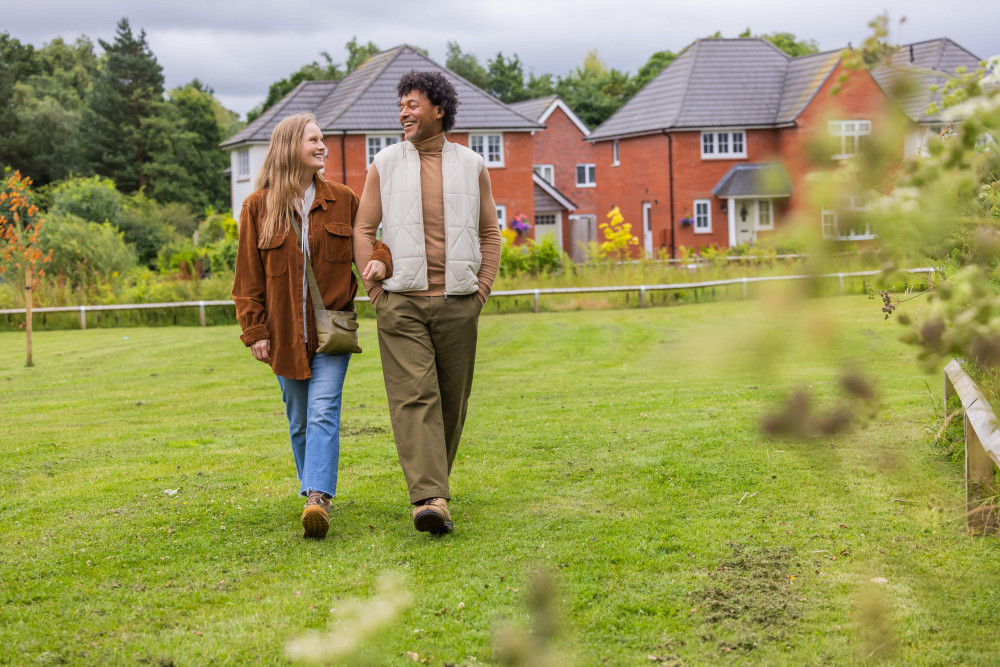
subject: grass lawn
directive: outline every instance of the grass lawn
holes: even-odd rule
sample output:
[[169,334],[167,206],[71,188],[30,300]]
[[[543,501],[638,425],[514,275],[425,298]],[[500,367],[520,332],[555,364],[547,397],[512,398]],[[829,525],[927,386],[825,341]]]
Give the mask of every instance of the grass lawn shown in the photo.
[[[477,374],[464,440],[452,479],[455,533],[440,540],[414,531],[392,439],[372,320],[363,321],[362,353],[352,360],[345,390],[339,492],[327,540],[304,542],[297,521],[301,509],[278,384],[268,368],[253,361],[232,326],[43,331],[35,335],[35,369],[23,368],[23,334],[0,332],[0,663],[106,665],[286,664],[285,644],[307,630],[333,631],[331,642],[361,637],[380,614],[397,617],[365,640],[343,664],[497,664],[503,651],[542,651],[552,665],[943,663],[997,664],[995,620],[1000,612],[1000,542],[964,534],[962,472],[927,444],[940,419],[941,378],[918,373],[896,323],[884,322],[875,302],[856,296],[775,305],[770,301],[711,303],[671,308],[483,316]],[[839,399],[839,370],[846,365],[878,379],[879,403],[862,406],[860,429],[804,444],[764,438],[757,424],[794,387],[807,387],[822,410]],[[555,593],[531,583],[547,575]],[[387,574],[390,592],[377,592]]]

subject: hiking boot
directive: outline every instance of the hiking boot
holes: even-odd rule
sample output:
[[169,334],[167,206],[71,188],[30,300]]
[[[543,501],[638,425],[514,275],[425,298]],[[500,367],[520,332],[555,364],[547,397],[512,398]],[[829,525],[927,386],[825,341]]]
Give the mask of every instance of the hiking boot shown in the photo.
[[329,515],[332,505],[330,496],[318,491],[310,491],[307,502],[301,517],[301,522],[304,530],[303,537],[320,539],[325,537],[329,526]]
[[413,511],[413,518],[414,526],[418,531],[430,533],[434,535],[442,535],[453,531],[453,525],[448,508],[447,501],[443,498],[428,498],[417,504]]

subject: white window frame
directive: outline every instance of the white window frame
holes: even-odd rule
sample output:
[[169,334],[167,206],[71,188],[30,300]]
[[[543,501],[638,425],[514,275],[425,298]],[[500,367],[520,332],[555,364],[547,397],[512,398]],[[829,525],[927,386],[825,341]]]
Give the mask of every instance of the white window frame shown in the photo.
[[250,169],[250,163],[249,148],[238,149],[236,157],[237,169],[237,180],[249,180],[251,176]]
[[[710,199],[697,199],[693,201],[694,221],[692,227],[695,234],[706,234],[712,232],[711,216],[712,210],[712,203]],[[699,205],[704,205],[704,212],[699,212]],[[702,219],[706,223],[700,226],[699,223]]]
[[504,137],[502,133],[476,133],[469,135],[469,147],[484,159],[484,164],[488,167],[505,167],[504,150]]
[[[596,165],[593,163],[578,163],[576,166],[576,188],[592,188],[596,187]],[[585,170],[584,174],[585,180],[581,182],[580,177],[580,169],[582,166]]]
[[398,134],[370,134],[366,135],[366,153],[367,159],[366,166],[370,166],[372,163],[376,154],[380,151],[389,146],[402,141],[402,136]]
[[533,169],[534,173],[538,174],[541,178],[551,185],[555,186],[554,175],[554,166],[551,164],[534,164]]
[[498,223],[501,231],[507,228],[506,205],[496,205]]
[[[758,230],[774,230],[774,208],[773,201],[769,199],[762,199],[757,201],[757,208],[755,224],[755,228]],[[762,214],[764,210],[764,204],[768,212],[767,216],[769,223],[765,225],[761,222],[764,217]]]
[[612,149],[612,166],[620,166],[620,151],[619,140],[613,140]]
[[[823,237],[829,239],[847,241],[866,240],[875,239],[877,235],[872,228],[871,223],[868,219],[864,221],[865,232],[861,234],[842,234],[839,228],[838,214],[836,210],[824,209],[821,214],[821,229]],[[844,204],[842,208],[853,212],[863,212],[866,208],[861,197],[857,196],[844,196],[840,199]]]
[[[860,153],[862,138],[866,140],[871,137],[872,123],[867,119],[855,119],[853,120],[836,120],[828,122],[828,127],[831,137],[834,141],[835,154],[830,157],[834,159],[848,159]],[[839,148],[837,145],[839,139]]]
[[[724,159],[747,158],[747,142],[746,131],[742,129],[721,129],[701,131],[701,159]],[[737,145],[741,150],[736,150]]]

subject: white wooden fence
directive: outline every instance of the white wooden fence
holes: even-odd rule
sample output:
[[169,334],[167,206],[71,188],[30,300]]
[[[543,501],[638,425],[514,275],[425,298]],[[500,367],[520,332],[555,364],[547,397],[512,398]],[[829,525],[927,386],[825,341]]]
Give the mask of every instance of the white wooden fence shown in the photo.
[[944,369],[945,418],[948,418],[948,399],[956,394],[961,400],[964,418],[967,519],[967,529],[974,532],[981,531],[989,525],[998,526],[997,512],[1000,508],[985,506],[983,501],[993,495],[994,466],[1000,466],[1000,435],[995,414],[978,387],[961,366],[958,360],[952,360]]
[[[760,276],[698,282],[640,285],[587,287],[549,288],[492,291],[491,297],[532,296],[534,301],[534,312],[539,312],[541,295],[601,293],[639,293],[639,308],[647,307],[647,294],[656,291],[675,291],[734,285],[742,285],[742,297],[747,298],[749,285],[757,283],[814,279],[817,275],[793,275],[789,276]],[[205,307],[210,306],[233,306],[232,300],[202,300],[183,302],[69,306],[33,308],[32,313],[78,312],[80,317],[80,329],[86,329],[86,313],[105,311],[198,307],[201,326],[206,326]],[[877,276],[881,271],[870,271],[848,272],[820,274],[820,278],[837,278],[842,292],[845,278]],[[934,269],[929,266],[905,271],[912,274],[926,274],[929,282],[933,283]],[[25,308],[15,309],[0,309],[0,315],[11,314],[25,314]],[[369,297],[361,296],[356,301],[367,302]]]

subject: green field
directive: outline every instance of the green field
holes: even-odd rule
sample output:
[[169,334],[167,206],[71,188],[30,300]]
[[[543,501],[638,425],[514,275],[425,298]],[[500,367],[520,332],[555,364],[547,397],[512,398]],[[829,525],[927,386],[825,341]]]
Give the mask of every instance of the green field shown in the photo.
[[[383,613],[387,619],[342,664],[496,664],[519,647],[550,665],[753,664],[997,664],[996,618],[1000,608],[1000,550],[996,539],[966,536],[962,472],[928,443],[940,424],[941,377],[922,375],[875,302],[853,296],[819,300],[726,302],[664,308],[483,316],[477,374],[465,437],[452,479],[455,534],[439,539],[414,532],[390,430],[372,320],[363,320],[362,353],[352,360],[345,391],[340,484],[327,540],[304,542],[297,521],[301,508],[277,381],[242,348],[235,326],[67,330],[36,333],[34,369],[23,367],[23,333],[0,333],[0,664],[153,665],[286,664],[286,644],[308,630],[332,631],[325,644],[361,638]],[[838,378],[845,367],[877,380],[878,398],[853,406],[859,426],[846,435],[797,442],[769,440],[759,430],[760,417],[780,407],[791,387],[810,391],[815,411],[827,411],[842,398]]]

